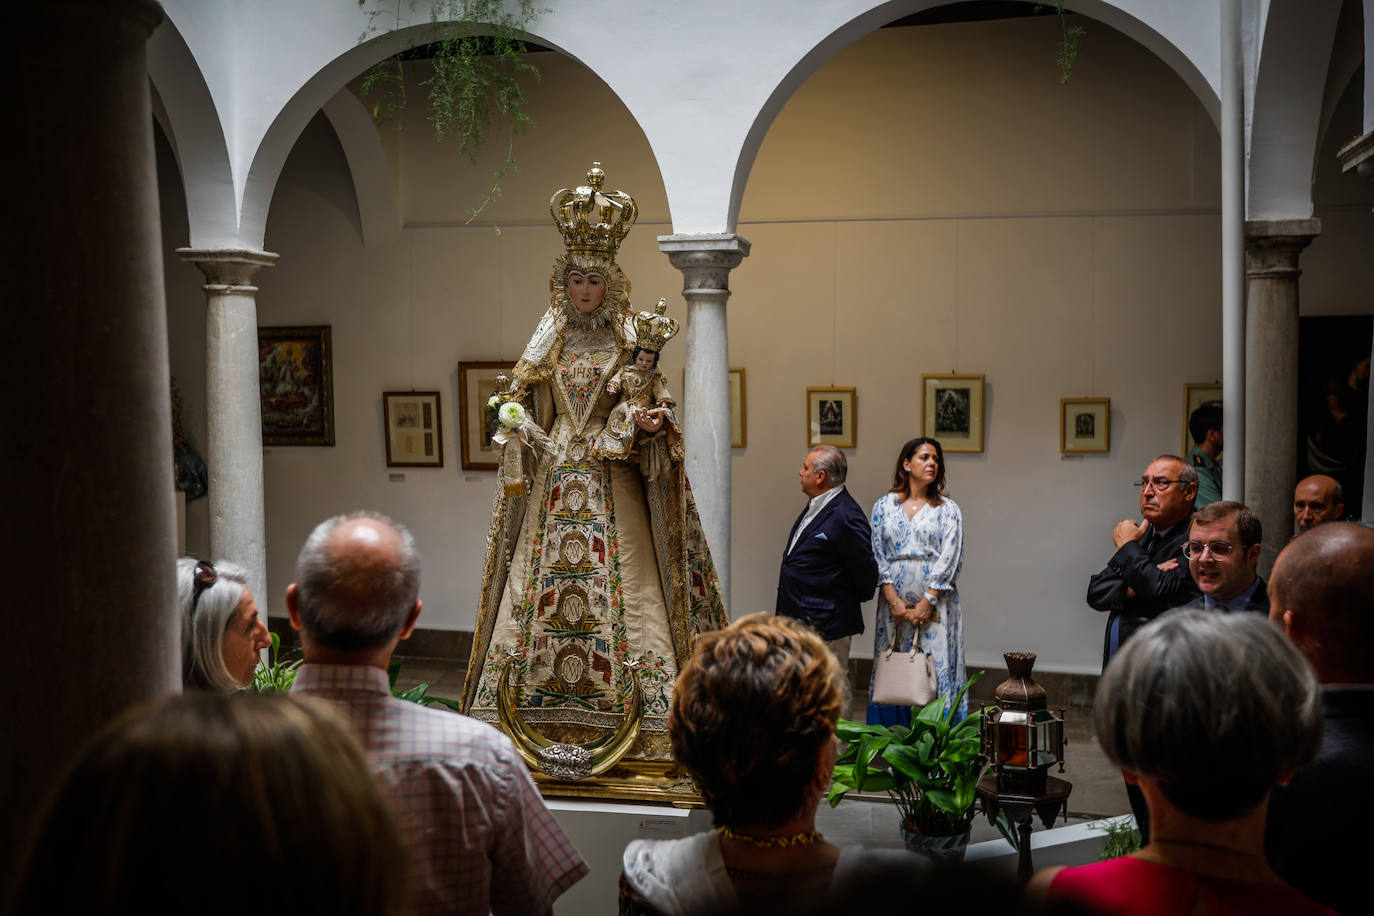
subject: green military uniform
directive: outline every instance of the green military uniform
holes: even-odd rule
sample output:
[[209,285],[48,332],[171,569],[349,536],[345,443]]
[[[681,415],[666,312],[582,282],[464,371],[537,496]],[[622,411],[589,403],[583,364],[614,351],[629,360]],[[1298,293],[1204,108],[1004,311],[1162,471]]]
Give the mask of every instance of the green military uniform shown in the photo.
[[1188,454],[1188,459],[1197,472],[1199,480],[1195,509],[1199,509],[1208,504],[1222,500],[1222,469],[1218,462],[1195,445]]

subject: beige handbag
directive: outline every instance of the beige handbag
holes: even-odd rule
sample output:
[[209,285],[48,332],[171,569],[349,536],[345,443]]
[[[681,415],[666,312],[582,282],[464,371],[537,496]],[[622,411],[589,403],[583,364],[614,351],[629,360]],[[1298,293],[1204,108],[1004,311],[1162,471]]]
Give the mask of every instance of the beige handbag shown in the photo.
[[911,649],[907,652],[902,652],[897,649],[900,635],[900,626],[894,626],[893,644],[876,657],[872,702],[877,704],[922,707],[934,700],[938,692],[937,680],[934,664],[929,654],[920,650],[919,627]]

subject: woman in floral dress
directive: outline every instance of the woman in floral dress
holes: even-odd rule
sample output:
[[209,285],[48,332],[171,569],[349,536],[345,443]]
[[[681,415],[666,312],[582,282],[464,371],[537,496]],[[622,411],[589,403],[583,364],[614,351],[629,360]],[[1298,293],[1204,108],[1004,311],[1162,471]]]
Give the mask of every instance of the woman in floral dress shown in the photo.
[[[897,459],[892,489],[874,504],[871,520],[873,550],[879,571],[880,593],[876,617],[875,656],[891,647],[896,633],[898,651],[909,651],[918,633],[922,650],[931,656],[937,675],[939,693],[951,704],[965,680],[961,609],[957,583],[963,560],[963,531],[961,511],[945,494],[945,462],[939,441],[923,436],[905,443]],[[910,708],[872,703],[872,683],[866,721],[871,724],[909,724]],[[968,713],[965,697],[955,719],[961,719]]]

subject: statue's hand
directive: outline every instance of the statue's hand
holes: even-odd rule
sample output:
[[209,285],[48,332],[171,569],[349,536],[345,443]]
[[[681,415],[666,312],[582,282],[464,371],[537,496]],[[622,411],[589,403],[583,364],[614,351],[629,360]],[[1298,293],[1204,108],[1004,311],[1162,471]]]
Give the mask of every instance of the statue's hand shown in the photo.
[[646,432],[655,433],[663,427],[664,419],[660,411],[647,411],[643,409],[637,409],[632,416],[633,421],[638,428]]

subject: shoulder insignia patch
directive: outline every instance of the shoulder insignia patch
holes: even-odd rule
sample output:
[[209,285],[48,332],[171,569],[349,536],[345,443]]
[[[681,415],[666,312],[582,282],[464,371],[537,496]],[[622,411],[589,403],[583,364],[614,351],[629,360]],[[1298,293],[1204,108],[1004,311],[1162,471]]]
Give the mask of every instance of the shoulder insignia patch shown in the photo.
[[1204,466],[1204,460],[1201,454],[1195,454],[1193,457],[1193,463],[1196,467],[1200,467]]

